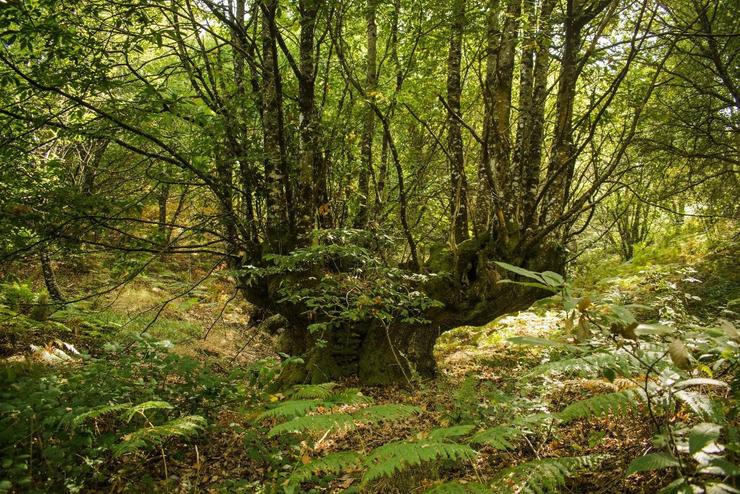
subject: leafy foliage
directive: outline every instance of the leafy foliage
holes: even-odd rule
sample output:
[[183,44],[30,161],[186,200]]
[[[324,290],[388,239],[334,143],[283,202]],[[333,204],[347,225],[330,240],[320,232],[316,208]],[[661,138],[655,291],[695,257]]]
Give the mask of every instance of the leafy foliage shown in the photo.
[[635,388],[611,393],[600,394],[593,397],[570,404],[557,415],[559,419],[565,422],[588,417],[622,413],[626,413],[634,410],[644,403],[645,398],[643,391]]
[[409,442],[392,442],[379,447],[372,451],[366,460],[367,470],[363,477],[363,482],[368,483],[383,477],[388,477],[409,467],[436,460],[442,460],[459,461],[471,458],[476,455],[476,451],[465,445],[431,441]]
[[361,458],[357,453],[342,451],[344,452],[331,453],[321,458],[315,459],[308,463],[299,467],[292,472],[289,479],[289,487],[285,490],[292,491],[298,485],[303,482],[310,480],[314,475],[327,473],[332,474],[337,474],[353,467],[358,466],[361,462]]
[[558,492],[568,478],[585,469],[594,469],[604,459],[596,456],[583,456],[579,457],[571,457],[549,458],[527,462],[503,470],[498,476],[498,485],[505,486],[510,482],[517,487],[516,492],[521,492],[535,494],[551,492]]
[[451,481],[442,483],[423,492],[426,494],[490,494],[495,492],[482,484],[473,482],[469,483],[463,483],[459,481]]
[[144,448],[149,448],[155,446],[159,446],[168,439],[177,437],[186,438],[193,436],[206,426],[207,422],[203,417],[192,415],[174,419],[158,426],[148,427],[143,427],[124,436],[123,442],[113,448],[114,455],[118,456]]

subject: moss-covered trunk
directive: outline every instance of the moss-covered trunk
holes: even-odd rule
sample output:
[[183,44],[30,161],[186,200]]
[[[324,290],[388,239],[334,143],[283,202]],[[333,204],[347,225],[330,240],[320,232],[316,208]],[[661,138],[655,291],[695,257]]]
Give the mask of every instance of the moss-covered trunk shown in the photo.
[[[303,363],[295,363],[286,367],[279,379],[283,385],[326,382],[344,378],[356,378],[364,385],[384,385],[394,383],[407,383],[417,378],[429,378],[435,375],[434,345],[438,336],[444,331],[458,326],[483,324],[503,314],[523,309],[539,298],[549,295],[548,292],[498,282],[510,274],[497,267],[493,261],[501,260],[537,271],[549,270],[562,272],[564,255],[563,250],[555,245],[542,245],[529,256],[517,258],[503,253],[501,247],[485,237],[468,240],[460,244],[454,252],[441,250],[432,253],[427,265],[429,271],[441,274],[432,278],[423,288],[429,296],[444,303],[444,307],[429,310],[425,316],[431,322],[425,325],[391,324],[386,326],[377,321],[361,321],[313,333],[308,330],[309,326],[318,321],[306,319],[307,309],[288,304],[276,304],[271,310],[285,315],[285,326],[280,332],[278,351],[292,356],[301,357]],[[272,300],[279,298],[272,291],[288,278],[271,280],[265,293]]]

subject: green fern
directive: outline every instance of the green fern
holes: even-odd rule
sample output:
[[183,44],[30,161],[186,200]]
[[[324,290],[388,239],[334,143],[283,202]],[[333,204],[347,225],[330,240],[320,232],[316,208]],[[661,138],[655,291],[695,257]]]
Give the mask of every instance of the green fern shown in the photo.
[[89,419],[95,419],[102,416],[119,412],[121,411],[130,409],[132,405],[130,404],[108,404],[93,408],[76,416],[72,420],[72,425],[76,427],[82,424]]
[[373,403],[373,399],[362,394],[360,390],[356,388],[346,388],[348,389],[341,390],[332,394],[327,398],[327,402],[331,403],[332,406],[341,405],[352,405]]
[[114,456],[118,456],[144,448],[161,445],[165,440],[175,437],[191,437],[204,428],[208,424],[203,417],[194,415],[177,418],[159,426],[141,428],[123,437],[123,442],[113,447]]
[[464,483],[460,481],[449,481],[435,486],[430,489],[424,491],[424,494],[494,494],[494,491],[480,483]]
[[267,410],[260,414],[258,419],[269,418],[278,418],[289,419],[294,417],[301,416],[323,404],[322,400],[314,399],[308,399],[300,400],[289,400],[281,403],[277,406]]
[[170,403],[163,401],[147,401],[131,407],[127,409],[123,414],[124,419],[128,422],[137,414],[144,414],[146,411],[159,409],[160,410],[168,410],[174,408]]
[[363,395],[359,389],[353,388],[344,389],[338,392],[333,392],[334,382],[317,385],[297,386],[292,394],[292,399],[278,403],[273,407],[259,414],[258,420],[266,418],[279,418],[288,419],[305,415],[312,410],[322,406],[326,408],[332,408],[339,405],[360,404],[371,403],[372,399]]
[[355,420],[367,423],[374,423],[388,421],[394,421],[399,420],[421,413],[421,409],[416,406],[401,404],[382,404],[361,409],[351,415]]
[[448,427],[434,429],[428,433],[428,438],[433,441],[442,441],[448,439],[457,438],[468,435],[474,430],[475,426],[473,425],[459,425]]
[[301,483],[309,480],[315,475],[323,473],[338,474],[353,467],[359,466],[361,462],[360,456],[354,452],[336,452],[314,460],[295,469],[289,478],[286,491],[291,491]]
[[459,444],[451,443],[428,441],[412,442],[398,441],[385,444],[372,451],[365,462],[367,469],[362,481],[364,485],[383,477],[387,477],[413,466],[417,466],[426,462],[441,460],[459,461],[473,457],[478,453],[468,446]]
[[638,372],[640,368],[639,364],[634,357],[624,353],[596,353],[590,355],[554,361],[543,364],[536,367],[529,372],[526,377],[536,376],[554,373],[558,373],[566,375],[583,376],[590,376],[601,373],[606,369],[610,368],[618,371],[620,375],[628,376]]
[[315,385],[297,385],[293,387],[293,392],[291,395],[291,399],[326,399],[331,396],[337,383],[329,382]]
[[420,413],[420,409],[414,406],[401,404],[386,404],[363,408],[351,414],[340,413],[334,414],[323,414],[307,416],[297,416],[286,422],[277,425],[270,430],[268,434],[270,438],[283,433],[313,433],[325,431],[333,428],[338,429],[347,429],[354,428],[356,422],[371,423],[398,420]]
[[281,434],[288,433],[314,433],[331,429],[345,429],[353,427],[353,419],[352,415],[338,413],[340,414],[331,414],[304,416],[296,417],[286,422],[277,425],[270,429],[267,437],[274,437]]
[[578,419],[597,416],[601,416],[623,412],[626,413],[637,409],[640,404],[644,402],[645,396],[643,390],[636,388],[633,388],[616,392],[600,394],[593,397],[572,403],[563,410],[557,416],[563,423]]
[[551,492],[559,492],[561,487],[565,484],[566,479],[582,471],[595,468],[603,461],[604,457],[600,456],[583,456],[581,457],[571,457],[551,458],[536,460],[524,463],[505,469],[496,477],[497,481],[495,485],[500,486],[501,489],[508,489],[513,492],[532,494],[541,494]]
[[476,434],[470,439],[470,443],[475,444],[484,444],[489,445],[496,449],[502,450],[513,449],[514,447],[512,440],[522,436],[525,432],[521,429],[508,426],[497,426],[490,429],[485,430]]

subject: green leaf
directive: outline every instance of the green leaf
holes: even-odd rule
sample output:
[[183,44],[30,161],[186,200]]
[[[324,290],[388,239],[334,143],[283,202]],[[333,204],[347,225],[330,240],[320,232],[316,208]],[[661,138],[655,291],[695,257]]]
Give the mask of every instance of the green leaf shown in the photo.
[[625,474],[627,476],[637,472],[657,470],[676,466],[680,465],[678,461],[674,456],[669,453],[651,453],[635,459],[629,465]]
[[541,273],[542,277],[547,284],[553,287],[561,287],[565,282],[564,278],[559,274],[555,272],[551,271],[545,271]]
[[689,451],[691,455],[701,451],[705,447],[719,438],[721,429],[719,425],[707,422],[698,424],[691,429],[688,439],[689,443]]
[[473,425],[459,425],[455,426],[434,429],[430,432],[428,437],[432,440],[436,441],[440,441],[446,439],[464,436],[468,435],[476,427]]
[[558,290],[550,286],[541,283],[516,281],[508,279],[502,279],[497,283],[508,284],[512,284],[529,287],[541,289],[549,291],[557,294]]
[[676,331],[676,329],[672,327],[666,325],[658,324],[640,324],[635,328],[635,332],[638,336],[651,335],[664,335],[672,333]]
[[540,283],[547,284],[545,280],[538,273],[516,266],[500,261],[494,261],[495,264],[502,268],[520,275],[526,277],[533,279]]

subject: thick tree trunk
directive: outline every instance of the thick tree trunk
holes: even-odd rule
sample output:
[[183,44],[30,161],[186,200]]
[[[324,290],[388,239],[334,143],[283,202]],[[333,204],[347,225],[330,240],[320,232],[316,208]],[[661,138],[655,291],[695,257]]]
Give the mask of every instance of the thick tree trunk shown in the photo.
[[[354,222],[356,228],[366,228],[369,217],[369,211],[370,177],[372,173],[373,159],[373,142],[375,127],[375,114],[370,103],[365,110],[361,142],[361,165],[358,178],[359,198],[358,210]],[[367,40],[366,78],[365,93],[368,98],[374,98],[377,85],[377,29],[376,22],[377,0],[367,0],[366,10]]]
[[556,0],[545,0],[541,3],[537,18],[537,34],[535,40],[536,49],[530,45],[529,50],[534,51],[535,57],[533,72],[533,84],[529,109],[525,110],[527,115],[518,149],[521,180],[521,227],[523,236],[536,229],[536,211],[542,160],[541,156],[544,137],[545,105],[547,97],[548,75],[550,60],[549,53],[552,35],[552,25],[551,16]]
[[450,209],[452,228],[452,239],[455,244],[468,238],[467,189],[467,183],[464,166],[464,157],[461,125],[457,117],[461,112],[461,79],[460,75],[462,51],[462,42],[465,24],[465,0],[452,0],[452,20],[450,28],[450,43],[448,57],[447,101],[450,108],[447,121],[448,129],[448,152],[450,161],[451,179]]
[[265,12],[262,18],[262,51],[263,55],[262,86],[262,110],[264,161],[264,179],[266,191],[266,220],[265,225],[267,249],[274,254],[288,252],[293,244],[290,212],[294,211],[289,188],[285,155],[282,98],[282,87],[279,69],[276,41],[272,31],[274,29],[273,20],[277,7],[277,0],[266,0],[265,5]]
[[298,192],[296,227],[298,240],[303,243],[307,242],[307,236],[312,229],[317,211],[320,206],[315,190],[314,178],[321,178],[319,161],[321,158],[319,149],[318,124],[315,113],[315,84],[316,64],[314,58],[314,35],[318,10],[320,6],[320,0],[300,0],[298,8],[301,16],[300,21],[300,72],[298,76],[299,91],[298,104],[300,113],[299,118],[299,155]]
[[506,222],[515,204],[511,176],[511,138],[510,123],[513,81],[513,74],[521,4],[520,0],[507,0],[501,7],[498,0],[491,0],[487,21],[487,33],[488,41],[486,57],[486,76],[484,90],[485,109],[481,169],[483,187],[479,193],[478,216],[478,225],[487,225],[489,231],[495,224],[498,233],[505,241],[508,235]]

